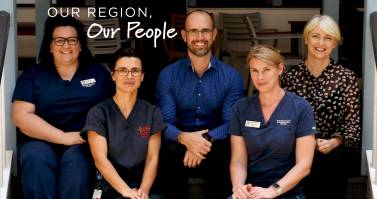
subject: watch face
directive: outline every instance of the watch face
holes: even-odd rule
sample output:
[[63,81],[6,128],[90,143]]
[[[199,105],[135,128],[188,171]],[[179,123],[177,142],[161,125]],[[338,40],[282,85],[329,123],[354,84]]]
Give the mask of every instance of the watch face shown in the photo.
[[279,189],[280,187],[280,185],[276,183],[275,183],[271,186],[275,189]]
[[278,195],[281,195],[281,188],[279,184],[275,183],[272,185],[270,186],[278,192]]

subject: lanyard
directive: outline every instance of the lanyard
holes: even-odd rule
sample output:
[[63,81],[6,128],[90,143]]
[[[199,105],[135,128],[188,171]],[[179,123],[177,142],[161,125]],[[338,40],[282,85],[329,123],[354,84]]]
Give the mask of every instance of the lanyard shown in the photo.
[[98,182],[98,188],[96,189],[100,190],[101,183],[102,179],[102,175],[99,170],[97,170],[96,175]]

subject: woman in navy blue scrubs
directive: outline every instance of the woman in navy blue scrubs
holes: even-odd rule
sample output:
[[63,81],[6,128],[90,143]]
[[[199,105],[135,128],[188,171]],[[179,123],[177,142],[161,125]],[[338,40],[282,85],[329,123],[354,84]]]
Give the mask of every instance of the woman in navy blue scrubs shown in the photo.
[[150,199],[163,199],[164,197],[156,193],[149,193],[156,177],[161,143],[161,133],[167,126],[163,121],[163,115],[158,107],[138,98],[137,97],[138,90],[144,78],[144,74],[140,57],[130,48],[126,49],[122,48],[115,53],[112,61],[109,65],[111,70],[112,78],[115,83],[116,91],[115,95],[102,102],[94,107],[89,111],[85,127],[82,131],[83,138],[87,136],[88,140],[96,166],[103,176],[97,187],[100,191],[95,192],[102,192],[101,198],[106,199],[113,198]]
[[92,177],[91,172],[94,167],[89,148],[84,139],[79,134],[85,124],[86,116],[90,108],[97,104],[107,97],[110,84],[110,72],[102,65],[93,63],[93,58],[86,44],[86,35],[80,22],[72,17],[63,17],[59,16],[48,18],[45,24],[45,32],[40,51],[40,63],[31,67],[27,67],[18,80],[13,97],[13,121],[22,133],[21,137],[18,141],[18,156],[23,184],[24,198],[48,199],[63,198],[78,199],[89,198],[92,192]]
[[252,81],[260,92],[238,101],[234,106],[229,131],[231,142],[231,160],[230,169],[233,188],[233,195],[228,199],[261,198],[305,198],[297,184],[310,172],[315,146],[314,134],[317,133],[313,113],[310,104],[302,98],[282,89],[279,84],[279,77],[283,71],[283,58],[275,48],[265,45],[257,45],[252,48],[247,58]]

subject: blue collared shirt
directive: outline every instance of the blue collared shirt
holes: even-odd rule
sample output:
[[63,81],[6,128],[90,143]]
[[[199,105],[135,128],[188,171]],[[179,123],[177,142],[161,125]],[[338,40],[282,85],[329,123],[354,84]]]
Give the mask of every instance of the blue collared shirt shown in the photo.
[[201,79],[193,68],[189,57],[187,56],[165,68],[160,74],[158,78],[156,96],[157,104],[160,108],[164,116],[164,122],[169,125],[163,132],[164,139],[168,141],[178,141],[178,136],[180,132],[191,132],[209,129],[209,133],[215,140],[219,140],[227,138],[227,132],[229,128],[232,110],[233,105],[244,96],[244,89],[242,77],[236,70],[220,61],[216,57],[212,55],[208,69],[203,74]]

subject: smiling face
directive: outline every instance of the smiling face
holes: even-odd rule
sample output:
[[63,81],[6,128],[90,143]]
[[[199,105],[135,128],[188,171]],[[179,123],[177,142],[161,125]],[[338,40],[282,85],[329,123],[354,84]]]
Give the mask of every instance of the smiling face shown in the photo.
[[[132,76],[131,71],[130,73],[129,71],[127,75],[120,75],[118,71],[112,71],[111,73],[113,81],[115,81],[116,85],[116,92],[133,93],[137,93],[138,88],[139,88],[144,77],[144,73],[138,76]],[[133,69],[138,69],[142,70],[142,64],[140,59],[139,58],[131,57],[122,57],[117,60],[114,70],[125,69],[130,71]]]
[[211,50],[212,45],[215,38],[216,38],[217,30],[215,29],[208,34],[203,34],[202,32],[196,35],[193,35],[185,31],[193,30],[199,31],[208,30],[213,30],[212,20],[210,16],[204,12],[198,11],[189,15],[186,20],[185,27],[186,30],[182,30],[181,33],[184,40],[187,44],[189,51],[188,53],[195,55],[199,57],[202,57],[208,54]]
[[[75,45],[69,45],[67,41],[65,41],[64,45],[60,46],[58,46],[54,43],[53,39],[50,44],[50,52],[53,54],[54,62],[57,67],[61,66],[77,64],[80,51],[81,51],[81,45],[80,41]],[[71,26],[59,26],[54,29],[53,36],[52,38],[62,37],[65,38],[72,37],[76,37],[78,36],[77,32],[75,28]]]
[[283,71],[283,63],[280,63],[279,66],[272,66],[267,64],[256,58],[252,58],[249,62],[249,66],[251,78],[255,86],[259,91],[261,93],[267,93],[279,87],[279,75],[281,75]]
[[307,37],[305,37],[305,43],[307,44],[308,50],[308,59],[328,60],[330,58],[330,54],[337,44],[337,42],[335,38],[331,36],[326,33],[317,25],[309,32]]

